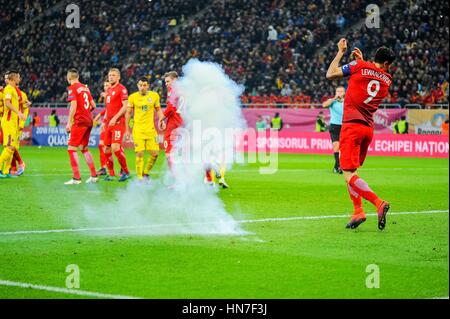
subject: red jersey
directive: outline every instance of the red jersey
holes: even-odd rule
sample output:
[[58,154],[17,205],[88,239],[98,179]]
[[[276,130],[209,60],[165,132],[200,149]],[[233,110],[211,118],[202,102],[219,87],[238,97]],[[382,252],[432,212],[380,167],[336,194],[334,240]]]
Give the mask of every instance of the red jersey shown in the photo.
[[[105,103],[106,113],[106,120],[108,124],[112,118],[120,111],[123,105],[123,101],[128,99],[128,93],[126,87],[119,83],[114,86],[109,88],[106,93]],[[117,124],[121,125],[125,125],[125,119],[124,115],[117,120]]]
[[93,99],[89,89],[87,86],[79,82],[78,82],[71,85],[68,89],[68,102],[75,101],[77,102],[76,112],[75,112],[73,125],[83,127],[89,127],[93,126],[93,120],[91,112],[91,103]]
[[180,112],[180,107],[182,107],[182,100],[177,96],[176,95],[171,88],[168,89],[167,100],[167,106],[164,112],[165,119],[166,117],[167,119],[167,124],[166,131],[169,132],[179,127],[183,124],[183,121]]
[[355,60],[346,65],[342,66],[343,76],[350,76],[348,87],[344,100],[344,106],[343,123],[354,122],[359,122],[369,126],[373,126],[373,115],[377,110],[379,105],[388,94],[388,90],[392,82],[392,76],[376,66],[374,63],[360,60]]

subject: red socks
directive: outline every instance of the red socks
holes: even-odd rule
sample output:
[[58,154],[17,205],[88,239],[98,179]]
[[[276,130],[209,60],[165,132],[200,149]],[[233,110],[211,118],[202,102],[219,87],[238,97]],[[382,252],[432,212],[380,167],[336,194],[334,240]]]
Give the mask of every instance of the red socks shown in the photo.
[[356,175],[353,175],[348,184],[356,193],[365,199],[369,201],[374,205],[378,207],[381,201],[378,197],[370,188],[367,183]]
[[113,155],[112,153],[105,153],[106,163],[108,170],[110,176],[115,176],[114,166],[114,162]]
[[208,182],[212,182],[212,177],[211,170],[206,170],[205,175]]
[[124,173],[129,174],[129,170],[128,169],[125,155],[123,150],[122,148],[120,149],[114,153],[116,156],[122,169]]
[[351,184],[347,184],[349,194],[354,206],[354,213],[357,214],[361,212],[362,210],[362,203],[361,196],[349,185]]
[[104,146],[102,145],[100,145],[98,146],[99,150],[100,158],[100,162],[101,168],[104,168],[105,167],[107,163],[107,159],[104,151]]
[[79,166],[79,161],[77,151],[73,150],[68,150],[69,158],[70,158],[70,162],[73,172],[73,178],[77,180],[79,180],[81,179],[80,175]]
[[87,164],[90,170],[92,178],[97,176],[95,168],[94,161],[92,155],[88,150],[86,150],[82,151],[82,155],[83,154]]
[[21,165],[23,164],[23,161],[20,155],[20,154],[17,149],[16,149],[13,156],[13,160],[16,160],[20,166]]

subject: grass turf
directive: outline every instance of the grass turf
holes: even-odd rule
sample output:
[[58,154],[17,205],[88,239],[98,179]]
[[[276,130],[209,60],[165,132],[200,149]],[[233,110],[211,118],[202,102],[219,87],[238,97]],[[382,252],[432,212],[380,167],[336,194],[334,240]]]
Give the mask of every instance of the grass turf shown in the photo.
[[[388,215],[388,224],[383,233],[377,230],[376,217],[372,216],[356,230],[345,230],[346,218],[276,221],[244,224],[243,228],[251,233],[244,236],[108,236],[93,236],[87,233],[61,233],[0,235],[0,279],[65,288],[67,264],[77,264],[80,268],[81,290],[149,298],[427,298],[448,296],[449,286],[448,213],[432,214]],[[313,155],[280,155],[278,173],[271,175],[260,175],[256,164],[236,167],[226,175],[232,189],[222,190],[219,194],[228,210],[238,219],[255,219],[278,217],[346,215],[352,208],[342,176],[331,174],[332,157]],[[43,230],[73,227],[68,216],[79,214],[74,208],[79,201],[106,201],[114,199],[117,189],[125,186],[116,182],[77,186],[67,187],[61,184],[71,176],[66,150],[61,149],[25,147],[20,151],[27,164],[26,176],[16,179],[0,180],[1,203],[0,208],[0,232],[23,230]],[[379,195],[391,202],[391,212],[414,212],[449,209],[448,159],[432,159],[369,157],[360,174]],[[0,298],[77,298],[81,296],[0,285]],[[366,288],[366,266],[377,264],[380,270],[380,289]],[[128,151],[129,166],[134,168],[134,155]],[[164,161],[161,156],[154,170],[162,170]],[[364,203],[367,213],[375,212],[369,203]],[[87,178],[87,168],[81,160],[82,172]]]

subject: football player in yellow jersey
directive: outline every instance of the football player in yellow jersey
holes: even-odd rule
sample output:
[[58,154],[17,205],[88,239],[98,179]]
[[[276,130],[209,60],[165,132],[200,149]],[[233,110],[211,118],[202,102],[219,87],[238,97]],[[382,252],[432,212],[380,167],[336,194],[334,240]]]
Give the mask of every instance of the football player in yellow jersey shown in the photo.
[[[13,156],[10,173],[13,175],[20,176],[24,174],[25,168],[25,164],[22,159],[19,152],[20,146],[20,137],[25,126],[25,121],[19,119],[18,138],[15,147],[15,152]],[[18,94],[20,91],[19,106],[19,110],[24,114],[25,118],[28,118],[29,112],[29,108],[31,104],[26,93],[18,88]]]
[[19,126],[19,120],[27,121],[25,115],[20,111],[19,98],[17,87],[20,82],[20,74],[16,71],[10,71],[6,73],[7,84],[4,89],[3,94],[4,113],[2,119],[3,142],[4,148],[0,156],[0,178],[9,178],[13,176],[9,172],[10,170],[11,162],[15,151],[18,138]]
[[3,116],[4,109],[3,104],[3,86],[0,86],[0,141],[3,142],[3,136],[1,126],[1,120]]
[[[154,115],[155,110],[158,116],[158,120],[164,117],[160,105],[160,97],[158,93],[149,90],[149,83],[147,78],[143,77],[138,80],[137,86],[139,91],[130,95],[128,101],[128,108],[126,114],[126,139],[129,139],[130,133],[129,123],[134,110],[134,122],[132,131],[132,135],[134,143],[136,156],[136,174],[139,180],[147,178],[157,159],[159,152],[158,134],[155,128]],[[150,157],[144,168],[144,151],[150,151]]]

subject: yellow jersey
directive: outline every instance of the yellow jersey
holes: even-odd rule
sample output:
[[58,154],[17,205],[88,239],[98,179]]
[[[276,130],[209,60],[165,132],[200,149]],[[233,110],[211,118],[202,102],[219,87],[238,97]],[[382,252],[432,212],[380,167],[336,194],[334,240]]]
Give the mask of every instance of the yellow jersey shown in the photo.
[[18,92],[15,87],[12,86],[8,84],[4,89],[3,94],[3,99],[4,111],[3,115],[2,122],[7,123],[14,126],[17,126],[19,122],[18,121],[18,114],[9,109],[6,105],[6,100],[10,100],[14,107],[15,107],[18,111],[20,106],[19,103],[19,99]]
[[145,96],[141,95],[140,92],[136,92],[130,95],[128,99],[129,107],[134,110],[134,114],[133,135],[137,135],[140,137],[146,137],[151,138],[157,134],[154,123],[154,111],[160,109],[160,98],[159,94],[153,91],[149,91]]
[[[20,90],[21,94],[20,104],[19,108],[20,112],[22,112],[26,118],[28,118],[29,112],[29,108],[26,102],[28,101],[28,99],[27,95],[24,91]],[[23,129],[25,125],[25,121],[19,119],[19,128]]]
[[3,100],[3,90],[4,89],[0,90],[0,121],[3,116],[4,111]]

